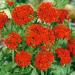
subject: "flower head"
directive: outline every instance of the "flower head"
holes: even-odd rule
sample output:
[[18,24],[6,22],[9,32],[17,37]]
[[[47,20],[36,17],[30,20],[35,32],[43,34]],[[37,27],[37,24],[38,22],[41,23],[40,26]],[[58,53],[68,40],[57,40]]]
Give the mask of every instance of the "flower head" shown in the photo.
[[13,32],[9,34],[9,38],[11,38],[16,39],[14,41],[18,43],[21,43],[22,41],[21,37],[20,36],[20,35],[15,32]]
[[37,55],[35,59],[35,66],[39,69],[45,71],[49,68],[54,60],[54,58],[53,54],[45,49],[44,50],[42,49]]
[[7,22],[8,21],[8,17],[7,16],[4,12],[0,12],[0,31],[2,29]]
[[68,50],[62,48],[58,48],[57,47],[56,52],[58,56],[59,59],[60,57],[60,61],[61,65],[69,64],[71,62],[71,58],[70,53]]
[[69,14],[67,10],[63,9],[58,9],[58,23],[62,23],[66,20],[65,19],[69,20],[70,18],[69,19]]
[[41,34],[42,36],[43,43],[47,45],[49,44],[53,44],[55,40],[55,36],[53,30],[52,30],[48,28],[44,28],[44,32]]
[[65,25],[61,24],[57,26],[55,26],[53,30],[54,30],[54,35],[55,33],[56,38],[63,39],[68,39],[66,40],[70,39],[71,30]]
[[18,44],[22,42],[20,35],[14,32],[11,33],[7,36],[9,37],[5,39],[4,42],[6,46],[10,49],[16,50],[18,46]]
[[57,15],[57,9],[54,8],[52,4],[53,3],[47,2],[46,3],[42,3],[39,7],[37,12],[38,16],[41,21],[44,21],[48,23],[56,22],[57,18],[56,19]]
[[16,53],[15,59],[15,63],[16,62],[18,66],[22,67],[26,67],[30,64],[32,56],[31,55],[31,54],[23,50],[19,53]]
[[71,38],[68,42],[68,46],[67,44],[68,49],[73,55],[74,57],[75,55],[75,38],[72,39]]
[[18,45],[15,41],[15,39],[9,38],[8,38],[4,40],[5,45],[10,49],[15,50],[17,49]]
[[27,24],[27,23],[32,21],[33,20],[33,16],[34,12],[31,6],[29,5],[21,5],[16,7],[15,7],[13,11],[12,12],[12,17],[16,24],[17,22],[18,25],[22,25]]
[[15,2],[10,0],[6,0],[6,1],[9,6],[13,6],[15,3]]
[[42,43],[42,39],[41,35],[43,28],[40,24],[32,24],[32,25],[28,27],[27,32],[26,39],[26,43],[30,46],[35,47],[41,44]]

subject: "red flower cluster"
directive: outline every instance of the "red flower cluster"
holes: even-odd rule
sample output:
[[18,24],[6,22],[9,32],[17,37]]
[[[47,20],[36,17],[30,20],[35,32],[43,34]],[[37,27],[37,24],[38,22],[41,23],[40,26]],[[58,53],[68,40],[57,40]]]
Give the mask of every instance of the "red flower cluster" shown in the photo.
[[55,36],[53,30],[46,28],[44,28],[44,32],[40,35],[42,35],[42,39],[43,43],[45,43],[46,45],[50,44],[49,45],[54,43],[55,39]]
[[65,39],[70,39],[71,30],[70,32],[70,29],[65,25],[61,24],[57,26],[55,26],[53,30],[54,30],[54,35],[55,33],[56,38]]
[[55,22],[56,21],[57,11],[53,6],[52,3],[46,2],[48,3],[42,3],[39,7],[37,12],[38,16],[40,19],[40,20],[44,21],[48,23]]
[[58,21],[56,22],[60,23],[63,23],[65,19],[70,20],[68,11],[64,9],[58,9]]
[[71,61],[70,52],[67,50],[62,48],[58,48],[57,50],[56,48],[56,52],[59,58],[60,58],[60,62],[62,65],[69,64]]
[[63,9],[58,9],[54,7],[53,7],[52,3],[48,2],[44,2],[46,3],[42,3],[39,7],[37,12],[38,16],[42,22],[43,21],[44,21],[48,23],[56,22],[61,23],[66,19],[69,19],[69,15],[67,10]]
[[12,12],[12,17],[15,22],[19,25],[23,25],[33,20],[33,16],[34,12],[31,6],[29,5],[20,5],[22,6],[17,6]]
[[14,32],[13,32],[9,34],[9,38],[16,39],[14,41],[18,43],[21,43],[22,41],[20,35]]
[[7,22],[8,21],[8,17],[7,16],[4,12],[0,12],[0,31],[2,29]]
[[21,52],[16,54],[15,58],[15,62],[19,65],[17,66],[23,67],[27,67],[30,63],[32,56],[27,52],[23,50]]
[[4,40],[4,42],[7,47],[11,49],[15,49],[14,50],[18,47],[18,44],[22,42],[20,35],[16,34],[18,33],[13,32],[9,34],[8,38]]
[[75,38],[71,39],[68,41],[68,48],[71,53],[75,56]]
[[6,0],[6,1],[9,6],[13,6],[15,3],[15,2],[10,0]]
[[34,24],[30,26],[27,30],[26,43],[30,46],[35,47],[43,43],[47,44],[52,43],[54,43],[55,39],[55,37],[52,30],[49,29],[44,27],[39,24]]
[[39,69],[44,71],[48,69],[50,67],[54,60],[54,57],[52,53],[48,51],[44,48],[38,53],[38,54],[35,59],[35,66]]

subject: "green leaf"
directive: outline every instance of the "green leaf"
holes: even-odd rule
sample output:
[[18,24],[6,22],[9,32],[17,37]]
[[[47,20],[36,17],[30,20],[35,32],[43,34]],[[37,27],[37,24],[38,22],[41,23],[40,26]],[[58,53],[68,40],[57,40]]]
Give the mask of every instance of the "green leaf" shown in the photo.
[[24,69],[24,73],[27,74],[31,72],[32,68],[30,67],[28,67]]
[[20,70],[21,69],[16,67],[14,70],[14,73],[18,73]]
[[59,8],[64,8],[67,3],[68,5],[69,1],[70,0],[54,0],[55,4],[56,7]]
[[41,71],[41,75],[44,75],[44,73],[45,72]]
[[31,75],[38,75],[38,74],[35,68],[34,68],[31,73]]
[[75,71],[70,74],[71,75],[75,75]]
[[68,67],[64,66],[59,66],[61,65],[54,64],[53,66],[52,64],[51,70],[52,74],[57,75],[67,75],[68,73]]
[[10,50],[6,47],[4,47],[2,48],[3,54],[9,54],[10,52]]
[[3,54],[1,50],[0,55],[0,60],[2,60]]
[[75,31],[72,31],[71,35],[74,39],[75,37]]
[[4,62],[6,63],[2,65],[1,68],[2,71],[7,72],[11,71],[12,69],[16,67],[16,64],[12,62],[9,63],[7,62],[8,63]]
[[10,72],[6,72],[8,73],[5,73],[5,75],[10,75]]
[[9,74],[12,75],[23,75],[20,73],[11,73],[13,74]]

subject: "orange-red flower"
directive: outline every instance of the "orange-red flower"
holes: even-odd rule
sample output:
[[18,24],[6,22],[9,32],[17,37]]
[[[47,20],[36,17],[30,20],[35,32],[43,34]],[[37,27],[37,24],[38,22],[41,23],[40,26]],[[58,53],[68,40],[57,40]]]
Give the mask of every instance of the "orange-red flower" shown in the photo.
[[61,65],[69,64],[71,62],[71,58],[70,53],[67,49],[59,48],[58,49],[57,47],[56,52],[58,56],[59,59],[60,57],[60,61]]
[[47,45],[51,43],[54,43],[55,39],[55,37],[52,30],[42,26],[43,25],[37,24],[32,24],[29,28],[28,26],[26,38],[26,43],[30,46],[35,47],[39,45],[44,43],[45,44]]
[[21,43],[22,41],[21,37],[20,36],[20,35],[15,32],[13,32],[9,34],[9,38],[11,38],[16,39],[14,41],[18,43]]
[[6,0],[6,1],[9,6],[13,6],[15,3],[15,2],[10,0]]
[[10,49],[15,50],[17,49],[18,45],[15,41],[15,39],[9,38],[8,38],[4,40],[5,45]]
[[16,53],[15,59],[15,63],[16,62],[18,66],[23,67],[28,67],[26,66],[30,65],[31,59],[32,58],[31,54],[23,50],[19,53]]
[[54,60],[54,58],[53,54],[45,49],[44,50],[42,49],[37,55],[35,59],[35,66],[39,69],[45,71],[50,67]]
[[33,20],[33,16],[34,12],[31,6],[29,5],[21,5],[16,7],[15,7],[13,11],[12,12],[12,17],[16,24],[17,22],[18,25],[22,25],[27,24],[27,23],[32,21]]
[[7,16],[4,12],[0,12],[0,31],[2,29],[7,22],[8,21],[8,17]]
[[52,4],[53,3],[47,2],[43,3],[39,6],[37,13],[38,16],[41,21],[44,21],[48,23],[56,22],[57,18],[56,19],[57,15],[57,9],[54,8]]
[[55,36],[53,30],[52,30],[48,28],[44,28],[44,32],[40,35],[42,35],[42,39],[43,43],[47,44],[45,45],[52,44],[53,44],[55,40]]
[[41,34],[43,27],[41,25],[37,24],[32,24],[34,25],[29,26],[27,30],[26,41],[26,43],[30,46],[35,47],[41,44],[42,43],[42,39]]
[[68,42],[68,46],[67,44],[68,49],[73,55],[74,57],[75,55],[75,38],[72,39],[71,38]]
[[54,35],[55,33],[56,38],[63,39],[70,39],[71,30],[65,25],[61,24],[57,26],[55,26],[53,30],[54,30]]
[[63,9],[59,9],[57,10],[58,12],[58,17],[57,21],[58,23],[62,23],[66,20],[70,20],[69,14],[67,10]]
[[22,42],[22,40],[19,34],[18,34],[14,32],[13,32],[9,34],[7,39],[4,40],[5,45],[10,49],[16,50],[18,46],[18,44]]

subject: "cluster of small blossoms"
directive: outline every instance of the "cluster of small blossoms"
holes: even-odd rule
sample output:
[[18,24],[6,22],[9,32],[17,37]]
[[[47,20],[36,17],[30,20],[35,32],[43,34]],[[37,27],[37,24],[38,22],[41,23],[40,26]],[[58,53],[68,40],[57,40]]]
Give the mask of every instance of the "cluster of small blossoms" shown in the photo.
[[68,21],[70,20],[68,11],[64,9],[58,9],[58,14],[59,12],[58,16],[59,15],[57,22],[59,23],[63,23],[66,18]]
[[69,40],[68,43],[67,47],[73,56],[75,56],[75,38],[73,38]]
[[[50,50],[52,49],[54,45],[56,40],[59,39],[66,39],[68,42],[67,49],[61,48],[57,48],[55,51],[57,55],[60,60],[61,65],[69,64],[70,63],[72,59],[70,55],[71,54],[73,54],[75,57],[75,39],[72,39],[71,36],[71,31],[68,26],[65,25],[64,22],[65,19],[69,20],[69,16],[67,11],[63,9],[58,9],[54,7],[52,3],[48,2],[44,3],[42,3],[39,7],[36,14],[37,18],[41,20],[42,23],[34,23],[33,19],[35,18],[34,16],[34,12],[33,8],[29,5],[20,5],[15,7],[12,11],[12,18],[15,23],[15,24],[20,25],[20,27],[30,22],[31,22],[31,25],[27,27],[28,28],[23,31],[25,31],[25,35],[23,39],[25,39],[25,44],[27,47],[30,46],[34,48],[34,49],[38,47],[42,47],[41,48],[36,55],[34,62],[36,68],[39,68],[37,69],[45,71],[50,68],[51,64],[53,63],[55,59],[54,58],[54,53]],[[15,56],[15,62],[16,62],[18,66],[23,67],[23,68],[28,66],[30,65],[32,61],[31,61],[33,57],[33,55],[32,55],[28,52],[23,49],[19,53],[17,49],[19,48],[19,44],[23,43],[22,42],[22,37],[18,34],[15,32],[11,32],[8,36],[4,41],[5,45],[10,49],[15,50],[17,50],[17,52]],[[0,29],[2,29],[7,21],[8,19],[6,15],[2,11],[0,14]],[[49,26],[43,26],[42,22],[45,22],[50,25],[53,25],[50,23],[57,22],[57,25],[52,27],[51,29]],[[12,6],[12,4],[9,5]],[[6,0],[8,1],[10,0]],[[34,54],[33,52],[32,54]]]
[[71,31],[67,26],[63,24],[59,24],[59,25],[54,27],[53,30],[56,37],[57,38],[61,39],[65,39],[69,40],[71,35]]
[[6,2],[10,7],[14,5],[15,4],[14,0],[13,1],[11,0],[6,0]]
[[56,52],[59,58],[60,58],[60,62],[62,65],[69,64],[71,62],[71,58],[69,50],[61,48],[58,48],[57,50],[56,48]]
[[7,16],[4,12],[0,12],[0,30],[2,30],[4,26],[8,21],[8,17]]
[[20,35],[15,32],[10,33],[8,36],[9,37],[4,40],[5,44],[9,49],[16,50],[18,46],[18,44],[22,42],[22,40],[20,36]]
[[21,52],[17,53],[16,52],[15,61],[18,65],[18,66],[23,67],[23,68],[28,66],[31,62],[30,62],[32,57],[31,54],[23,50]]
[[37,12],[38,16],[42,22],[43,21],[44,21],[48,23],[55,22],[56,20],[57,14],[57,10],[53,7],[52,3],[42,3],[39,7]]
[[13,11],[12,12],[12,17],[15,22],[16,23],[21,26],[22,25],[23,25],[33,20],[33,15],[34,11],[32,7],[29,5],[23,5],[15,7]]
[[42,47],[42,48],[38,53],[36,56],[35,61],[35,66],[39,69],[45,71],[50,67],[54,60],[54,56],[52,52],[50,52],[45,48],[47,47]]
[[26,42],[29,46],[35,47],[39,45],[44,43],[44,44],[48,45],[49,44],[53,44],[55,40],[55,38],[54,34],[52,30],[44,27],[40,24],[32,24],[32,25],[28,27],[27,31]]

